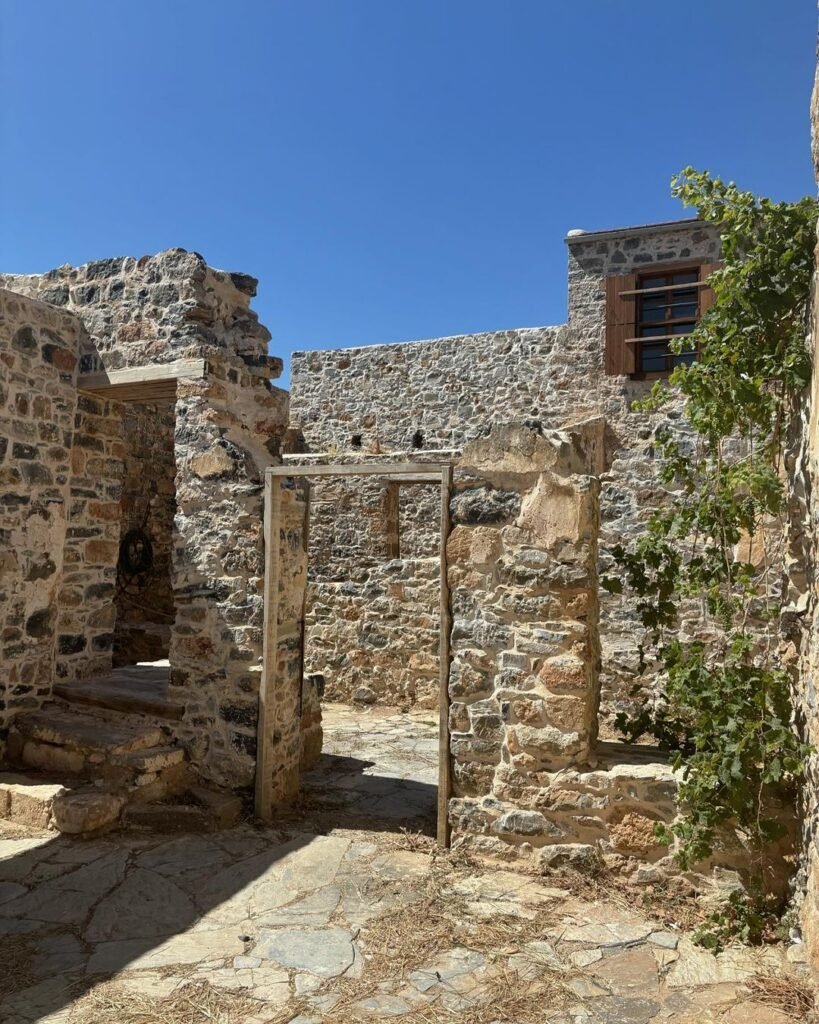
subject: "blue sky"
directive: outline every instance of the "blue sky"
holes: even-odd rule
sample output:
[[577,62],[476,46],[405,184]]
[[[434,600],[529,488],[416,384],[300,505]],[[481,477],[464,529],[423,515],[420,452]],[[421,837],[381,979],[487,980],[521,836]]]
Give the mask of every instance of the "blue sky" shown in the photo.
[[808,105],[814,65],[816,12],[813,0],[690,0],[685,4],[633,4],[603,0],[144,0],[0,0],[0,270],[31,272],[112,255],[140,255],[176,245],[199,251],[215,266],[252,273],[262,281],[255,307],[273,334],[272,352],[344,346],[558,322],[565,318],[566,258],[563,237],[569,228],[599,229],[681,216],[667,189],[671,174],[689,162],[781,199],[814,192],[809,153]]

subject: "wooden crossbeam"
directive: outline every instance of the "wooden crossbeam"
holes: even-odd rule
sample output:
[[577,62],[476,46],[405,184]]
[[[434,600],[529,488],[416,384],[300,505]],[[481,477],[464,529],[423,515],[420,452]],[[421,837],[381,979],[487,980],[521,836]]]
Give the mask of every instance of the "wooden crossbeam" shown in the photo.
[[392,482],[419,483],[440,481],[443,465],[435,463],[388,463],[344,464],[318,465],[314,464],[300,465],[288,464],[270,467],[266,471],[269,476],[286,477],[368,476],[377,476]]
[[175,399],[177,382],[181,378],[203,378],[207,371],[206,361],[201,358],[191,359],[182,359],[167,363],[89,373],[81,373],[78,378],[78,389],[86,393],[123,402],[149,402]]

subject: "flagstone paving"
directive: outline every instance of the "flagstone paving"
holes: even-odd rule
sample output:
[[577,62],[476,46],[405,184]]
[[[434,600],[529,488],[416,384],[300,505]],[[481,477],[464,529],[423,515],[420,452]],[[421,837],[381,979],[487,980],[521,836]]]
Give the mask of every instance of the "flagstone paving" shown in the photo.
[[750,999],[743,987],[757,973],[808,977],[798,948],[730,949],[716,957],[694,945],[686,934],[637,909],[621,899],[587,901],[569,891],[558,876],[539,878],[438,853],[433,845],[438,727],[430,713],[402,714],[328,706],[325,713],[326,755],[306,779],[300,803],[272,829],[247,822],[221,833],[174,836],[119,833],[84,841],[10,825],[0,835],[0,1022],[6,1024],[89,1022],[89,992],[111,978],[128,998],[163,1000],[197,981],[254,1000],[252,1012],[231,1019],[251,1024],[383,1021],[521,1022],[528,1007],[545,1024],[787,1024],[797,1019]]

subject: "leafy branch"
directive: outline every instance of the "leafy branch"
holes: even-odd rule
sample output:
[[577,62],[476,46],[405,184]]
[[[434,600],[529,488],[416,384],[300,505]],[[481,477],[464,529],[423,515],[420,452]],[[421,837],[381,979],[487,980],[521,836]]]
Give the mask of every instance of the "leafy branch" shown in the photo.
[[[712,854],[720,826],[737,827],[755,852],[760,875],[765,846],[783,832],[773,808],[773,793],[793,790],[810,750],[794,733],[790,677],[780,663],[778,618],[783,566],[783,451],[792,403],[809,382],[811,367],[805,337],[816,241],[817,203],[809,197],[794,203],[775,203],[688,167],[672,180],[672,193],[720,231],[722,264],[708,279],[716,300],[689,335],[671,343],[675,352],[697,349],[698,361],[676,366],[669,381],[658,383],[637,408],[652,412],[682,399],[691,430],[660,433],[658,440],[669,501],[652,513],[641,536],[628,548],[617,546],[613,554],[620,573],[603,581],[609,591],[631,590],[648,639],[640,649],[640,670],[653,663],[665,684],[656,705],[632,717],[618,716],[618,727],[631,742],[646,734],[673,753],[673,765],[681,771],[680,797],[684,812],[670,827],[660,826],[661,839],[675,843],[677,860],[686,868]],[[682,616],[698,601],[709,628],[697,630],[695,639],[679,628]]]

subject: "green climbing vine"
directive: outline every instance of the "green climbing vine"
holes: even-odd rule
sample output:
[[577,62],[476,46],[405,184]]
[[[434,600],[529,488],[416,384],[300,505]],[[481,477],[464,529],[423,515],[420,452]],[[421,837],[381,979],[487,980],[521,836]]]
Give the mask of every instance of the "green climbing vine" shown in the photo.
[[[675,843],[678,860],[686,868],[711,854],[721,824],[737,826],[762,863],[765,846],[782,831],[771,809],[771,793],[794,788],[809,751],[793,731],[789,673],[780,663],[779,617],[782,569],[785,499],[783,457],[790,409],[810,379],[810,359],[805,339],[816,240],[817,202],[809,197],[794,203],[775,203],[688,167],[672,180],[672,194],[720,230],[722,264],[708,279],[716,298],[691,335],[673,343],[677,352],[696,347],[700,358],[689,366],[680,365],[637,406],[654,413],[682,399],[689,430],[659,431],[657,440],[670,500],[652,514],[636,543],[613,550],[617,570],[603,580],[608,590],[632,594],[648,639],[640,648],[641,672],[650,664],[660,669],[663,685],[658,700],[635,716],[619,716],[617,725],[629,741],[648,735],[673,754],[673,764],[681,770],[682,815],[670,828],[658,827],[661,840]],[[707,619],[707,630],[678,627],[693,612]]]

